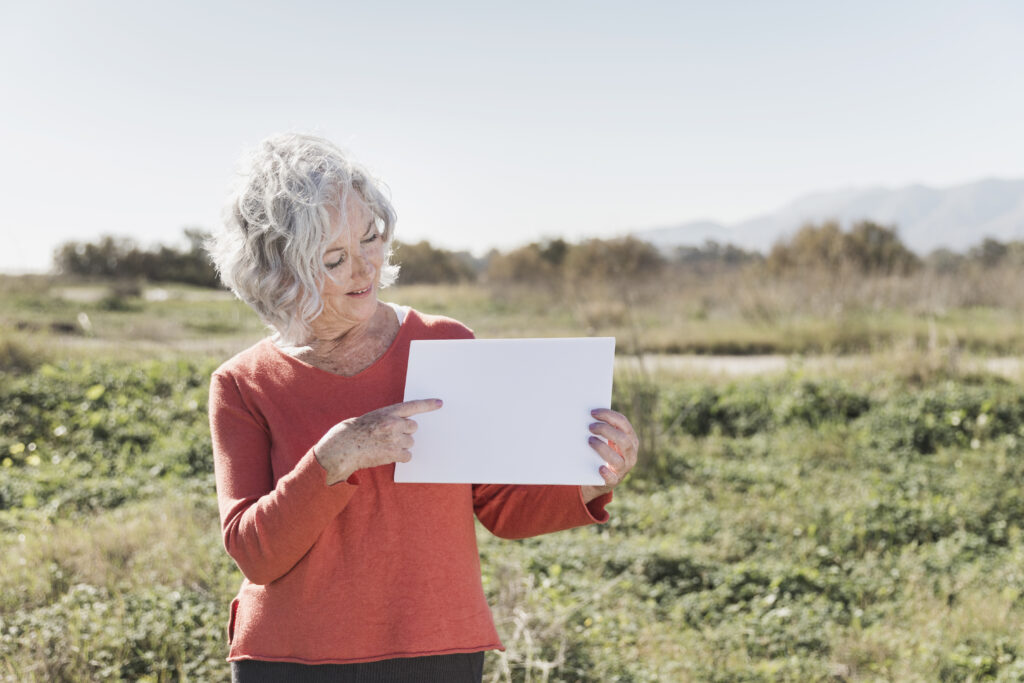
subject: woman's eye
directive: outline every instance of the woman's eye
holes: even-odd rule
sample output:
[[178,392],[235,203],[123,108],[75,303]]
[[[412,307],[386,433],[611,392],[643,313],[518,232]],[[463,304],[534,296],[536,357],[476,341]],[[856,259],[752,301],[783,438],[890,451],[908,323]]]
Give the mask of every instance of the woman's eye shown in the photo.
[[374,233],[373,235],[363,240],[363,243],[371,243],[375,241],[380,237],[380,233]]
[[330,263],[325,264],[325,267],[330,270],[334,269],[344,263],[345,259],[343,254],[336,262]]

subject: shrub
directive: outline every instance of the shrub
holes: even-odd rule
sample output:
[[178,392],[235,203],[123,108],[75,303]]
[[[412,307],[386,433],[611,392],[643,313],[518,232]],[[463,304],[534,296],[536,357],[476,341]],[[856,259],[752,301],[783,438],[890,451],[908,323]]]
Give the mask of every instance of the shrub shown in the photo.
[[20,340],[0,336],[0,374],[6,373],[16,375],[30,373],[43,363],[44,355],[36,348],[32,348]]
[[470,264],[468,255],[455,253],[433,247],[427,240],[416,243],[403,243],[396,246],[395,253],[395,260],[401,267],[400,278],[401,284],[425,284],[456,283],[476,280],[476,272]]
[[849,232],[843,232],[837,221],[827,221],[819,225],[807,224],[802,227],[790,238],[780,240],[773,246],[766,262],[768,269],[775,274],[790,274],[797,271],[828,271],[835,272],[849,270],[866,275],[906,275],[918,269],[921,264],[920,259],[901,242],[895,227],[885,227],[871,221],[861,221],[853,225]]
[[975,386],[949,381],[938,387],[926,388],[914,393],[902,393],[891,398],[865,416],[860,422],[865,441],[878,450],[893,453],[931,454],[941,448],[950,446],[975,447],[984,441],[1006,435],[1016,435],[1024,421],[1024,394],[1018,389],[1005,387]]
[[728,436],[751,436],[761,432],[772,431],[784,425],[801,424],[814,427],[828,422],[845,422],[858,418],[869,410],[871,403],[867,395],[852,390],[836,380],[801,380],[788,378],[775,381],[759,380],[717,388],[701,385],[678,388],[666,399],[662,417],[663,426],[670,431],[679,430],[687,434],[702,437],[716,432]]

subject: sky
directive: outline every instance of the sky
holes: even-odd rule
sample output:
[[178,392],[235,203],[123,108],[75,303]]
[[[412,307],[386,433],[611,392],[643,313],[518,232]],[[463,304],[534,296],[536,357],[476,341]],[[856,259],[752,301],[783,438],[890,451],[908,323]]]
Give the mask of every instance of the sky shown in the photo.
[[986,178],[1024,178],[1024,3],[1014,0],[899,0],[738,2],[676,1],[360,2],[148,2],[0,1],[0,230],[0,272],[46,271],[58,244],[109,234],[134,238],[140,245],[183,244],[184,227],[216,228],[240,157],[267,135],[287,131],[314,132],[338,143],[386,184],[398,211],[398,239],[478,252],[553,237],[607,236],[704,219],[729,223],[769,212],[808,192],[868,186],[953,185]]

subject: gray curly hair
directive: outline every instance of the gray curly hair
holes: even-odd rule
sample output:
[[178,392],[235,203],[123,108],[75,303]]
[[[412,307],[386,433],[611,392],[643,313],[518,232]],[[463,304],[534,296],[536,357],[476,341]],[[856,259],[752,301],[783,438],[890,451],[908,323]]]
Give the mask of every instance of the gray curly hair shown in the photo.
[[322,260],[326,248],[337,235],[332,223],[332,214],[343,216],[353,190],[376,218],[387,252],[380,276],[382,288],[394,282],[399,268],[389,262],[397,214],[376,181],[329,140],[309,135],[285,134],[268,137],[244,160],[240,179],[226,206],[223,226],[206,244],[223,283],[258,313],[262,320],[276,332],[282,344],[301,344],[310,337],[310,324],[324,309],[319,293],[327,272]]

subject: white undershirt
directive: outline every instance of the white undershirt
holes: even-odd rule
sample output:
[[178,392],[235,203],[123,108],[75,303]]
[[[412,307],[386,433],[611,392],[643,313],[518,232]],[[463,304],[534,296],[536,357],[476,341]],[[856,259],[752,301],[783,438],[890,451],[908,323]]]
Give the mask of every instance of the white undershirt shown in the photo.
[[408,314],[409,308],[408,306],[402,306],[394,303],[388,302],[384,302],[393,309],[397,317],[400,326],[403,324],[407,314]]

